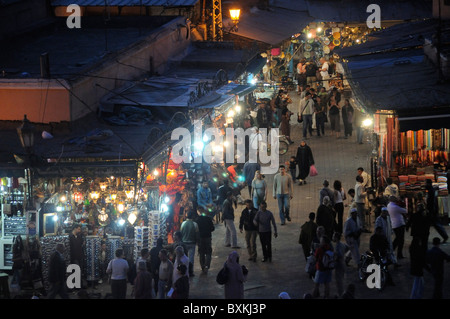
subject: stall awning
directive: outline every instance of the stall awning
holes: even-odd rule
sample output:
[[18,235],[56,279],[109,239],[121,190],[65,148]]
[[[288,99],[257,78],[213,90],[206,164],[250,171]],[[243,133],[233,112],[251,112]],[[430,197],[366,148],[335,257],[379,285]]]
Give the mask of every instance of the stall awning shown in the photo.
[[423,130],[436,129],[440,129],[445,128],[450,129],[450,114],[443,114],[439,115],[422,116],[410,117],[398,117],[399,124],[400,132]]
[[12,165],[2,164],[0,166],[0,178],[3,177],[10,177],[8,178],[17,177],[25,177],[25,169],[16,165]]
[[270,10],[261,10],[254,8],[249,13],[241,13],[240,21],[238,27],[238,31],[236,35],[252,39],[272,45],[276,45],[289,38],[293,35],[302,32],[302,30],[314,19],[309,16],[307,11],[296,11],[283,8],[271,7]]
[[95,162],[65,163],[51,164],[34,168],[34,173],[36,177],[54,178],[61,177],[108,177],[112,176],[119,177],[132,177],[136,175],[137,169],[137,161],[123,161],[121,162]]

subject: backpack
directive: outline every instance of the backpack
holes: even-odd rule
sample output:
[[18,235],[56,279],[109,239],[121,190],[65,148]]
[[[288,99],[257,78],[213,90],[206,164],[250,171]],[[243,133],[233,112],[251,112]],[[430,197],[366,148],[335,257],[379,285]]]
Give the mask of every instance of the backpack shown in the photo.
[[136,263],[133,262],[131,267],[130,267],[128,272],[127,275],[128,282],[132,285],[134,285],[135,280],[137,276]]
[[228,269],[225,263],[223,267],[216,276],[216,282],[221,285],[223,285],[227,283],[228,279]]
[[328,73],[330,76],[334,74],[335,73],[336,65],[333,63],[328,63],[329,67],[328,68]]
[[335,262],[336,264],[334,252],[330,250],[327,250],[324,254],[322,258],[322,263],[324,268],[327,269],[334,269],[335,267]]

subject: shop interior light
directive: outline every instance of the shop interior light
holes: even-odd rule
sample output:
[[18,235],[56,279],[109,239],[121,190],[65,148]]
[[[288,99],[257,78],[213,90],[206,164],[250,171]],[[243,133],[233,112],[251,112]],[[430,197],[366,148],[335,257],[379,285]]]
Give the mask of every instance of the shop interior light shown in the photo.
[[124,204],[123,203],[119,203],[117,207],[118,210],[121,214],[124,210]]
[[161,203],[161,208],[159,209],[163,212],[167,212],[168,210],[168,205],[163,203],[162,205]]
[[320,27],[318,27],[316,31],[318,32],[316,33],[318,33],[322,32],[322,28]]
[[65,202],[67,199],[65,195],[63,195],[60,197],[60,201],[62,202]]
[[198,141],[194,143],[194,145],[195,149],[199,150],[203,150],[204,146],[204,143],[202,141]]
[[123,218],[119,218],[117,222],[119,226],[123,226],[125,224],[125,220]]
[[128,218],[128,222],[132,225],[134,224],[137,219],[137,216],[135,212],[133,212],[129,214]]
[[159,174],[158,170],[156,168],[153,172],[154,177],[155,176],[158,176]]
[[229,146],[229,142],[227,141],[225,141],[224,144],[225,147],[228,147]]
[[126,197],[129,199],[132,199],[134,195],[134,191],[133,190],[130,190],[125,192],[126,193]]
[[117,196],[117,195],[118,194],[115,193],[111,194],[111,200],[114,201],[116,200]]
[[233,117],[235,114],[233,110],[230,110],[227,115],[229,117]]
[[58,219],[58,215],[54,215],[53,217],[53,221],[57,221]]
[[107,187],[106,183],[102,183],[101,185],[100,183],[100,188],[103,193],[105,191]]
[[371,126],[373,124],[373,120],[371,118],[367,118],[363,120],[362,125],[362,126],[367,127]]
[[307,37],[308,39],[312,38],[312,33],[309,32],[307,35]]
[[56,209],[57,212],[62,212],[63,211],[63,207],[61,206],[57,206]]
[[170,198],[166,196],[164,199],[164,201],[167,205],[168,202],[169,204]]
[[240,113],[241,109],[241,106],[238,104],[236,104],[235,109],[236,113]]
[[202,139],[203,139],[203,142],[208,142],[210,138],[205,134]]

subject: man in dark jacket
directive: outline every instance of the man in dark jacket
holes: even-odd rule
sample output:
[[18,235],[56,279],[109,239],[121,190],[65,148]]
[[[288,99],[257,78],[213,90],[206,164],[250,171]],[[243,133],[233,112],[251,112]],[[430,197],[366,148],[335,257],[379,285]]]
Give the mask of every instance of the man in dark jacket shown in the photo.
[[62,243],[58,243],[56,246],[55,252],[51,255],[49,263],[49,276],[50,290],[47,299],[54,299],[58,293],[62,299],[70,299],[66,291],[66,277],[65,279],[66,271],[66,266],[65,261],[63,255],[65,248]]
[[433,299],[442,299],[443,295],[444,268],[444,261],[450,262],[450,256],[440,249],[439,244],[440,246],[440,238],[436,237],[432,240],[433,247],[427,251],[426,258],[426,263],[430,266],[431,270],[434,280],[434,288]]
[[257,213],[257,209],[253,207],[253,203],[252,200],[246,200],[245,202],[246,208],[242,211],[239,224],[239,228],[241,233],[245,230],[245,237],[249,258],[248,260],[256,262],[257,255],[256,244],[256,240],[258,233],[257,227],[254,225],[253,221]]
[[159,257],[159,252],[164,248],[163,245],[164,243],[163,238],[159,237],[156,242],[156,246],[151,248],[149,253],[150,257],[150,272],[153,277],[155,294],[157,295],[159,276],[159,269],[161,261]]
[[302,246],[305,258],[305,262],[311,253],[311,246],[313,239],[316,234],[316,231],[318,226],[315,222],[316,213],[312,212],[309,215],[309,221],[305,222],[301,227],[299,239],[299,244],[303,245]]
[[199,234],[198,250],[200,265],[201,265],[202,273],[206,274],[210,267],[212,255],[212,233],[215,229],[212,219],[208,214],[203,208],[199,208],[198,210],[200,214],[196,221],[198,226]]
[[235,219],[233,205],[232,200],[233,202],[233,196],[232,192],[228,192],[226,200],[223,203],[222,209],[223,213],[222,219],[226,228],[225,239],[225,247],[240,248],[237,244],[237,234],[236,229],[234,223],[234,217]]

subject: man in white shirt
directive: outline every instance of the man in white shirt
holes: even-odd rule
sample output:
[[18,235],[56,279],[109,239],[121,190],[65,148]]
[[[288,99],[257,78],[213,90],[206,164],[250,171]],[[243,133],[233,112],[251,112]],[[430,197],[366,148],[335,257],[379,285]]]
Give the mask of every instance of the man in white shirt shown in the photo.
[[399,197],[399,190],[398,186],[394,183],[393,182],[392,177],[391,179],[390,177],[386,179],[388,185],[386,187],[384,191],[383,195],[388,198],[391,196]]
[[393,250],[397,249],[397,260],[404,258],[403,254],[403,250],[405,234],[405,229],[406,225],[405,220],[407,213],[406,209],[402,207],[397,204],[397,198],[392,195],[389,199],[390,203],[386,206],[392,223],[392,229],[395,234],[395,238],[393,242]]
[[309,91],[305,94],[305,98],[301,100],[300,105],[300,113],[303,119],[303,138],[307,140],[307,133],[309,132],[310,136],[312,136],[313,129],[312,128],[312,124],[313,114],[315,109],[314,105],[315,105],[313,98],[312,100],[312,95]]
[[124,254],[123,249],[120,248],[115,251],[115,258],[109,262],[106,272],[111,275],[111,291],[113,299],[126,299],[127,285],[127,275],[129,268],[128,262],[124,258]]
[[322,57],[320,60],[321,67],[319,69],[322,80],[322,86],[325,87],[326,91],[329,91],[329,85],[328,81],[330,78],[328,71],[329,65],[325,58]]
[[355,195],[354,200],[356,204],[357,212],[358,219],[363,232],[370,232],[367,228],[365,214],[365,203],[367,194],[363,185],[363,178],[361,175],[357,175],[356,180],[355,191]]

